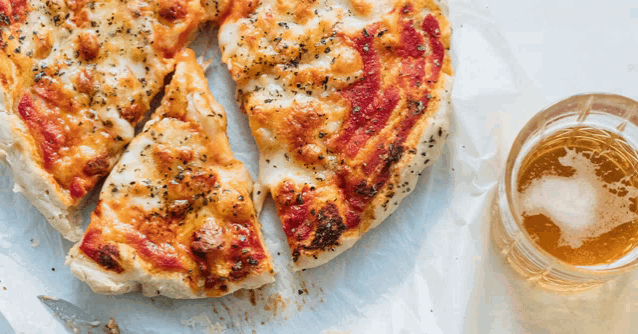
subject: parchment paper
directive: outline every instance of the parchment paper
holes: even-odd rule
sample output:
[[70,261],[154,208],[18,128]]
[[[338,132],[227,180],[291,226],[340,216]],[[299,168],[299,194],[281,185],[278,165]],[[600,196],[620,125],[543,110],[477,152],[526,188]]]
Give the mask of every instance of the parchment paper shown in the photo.
[[[353,248],[325,266],[293,274],[283,234],[270,199],[260,217],[267,242],[275,261],[276,283],[251,293],[241,292],[219,299],[189,301],[144,297],[138,294],[108,297],[94,294],[62,264],[71,243],[63,241],[21,194],[14,194],[11,173],[5,165],[0,166],[0,310],[17,333],[66,333],[64,327],[35,297],[42,294],[64,298],[105,318],[112,315],[127,333],[277,332],[298,333],[457,333],[564,332],[571,333],[636,332],[637,325],[630,312],[638,308],[638,285],[630,275],[583,294],[565,296],[541,291],[516,278],[493,251],[489,236],[489,214],[494,188],[513,138],[526,121],[544,106],[573,94],[588,92],[614,92],[638,99],[638,4],[631,0],[618,0],[606,5],[594,0],[566,1],[450,0],[453,30],[452,56],[456,75],[451,133],[443,156],[421,176],[417,187],[392,216],[360,240]],[[214,57],[207,75],[213,95],[226,109],[229,120],[228,134],[235,154],[256,177],[258,154],[244,115],[239,112],[234,99],[234,87],[225,67],[220,62],[213,31],[209,29],[195,41],[202,58]]]

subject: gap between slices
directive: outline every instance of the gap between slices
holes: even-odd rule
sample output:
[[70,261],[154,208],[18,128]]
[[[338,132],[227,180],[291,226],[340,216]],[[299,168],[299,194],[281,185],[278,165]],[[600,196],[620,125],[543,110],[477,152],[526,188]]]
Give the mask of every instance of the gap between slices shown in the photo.
[[67,262],[75,276],[87,282],[95,292],[109,294],[118,294],[140,289],[146,295],[164,295],[175,298],[215,297],[227,294],[241,288],[254,288],[273,281],[273,272],[270,255],[266,249],[251,199],[252,181],[244,165],[233,157],[226,133],[226,117],[222,107],[217,104],[208,90],[207,82],[192,50],[185,50],[176,56],[176,69],[161,104],[143,130],[131,143],[107,179],[100,195],[100,200],[82,241],[74,246],[67,258]]

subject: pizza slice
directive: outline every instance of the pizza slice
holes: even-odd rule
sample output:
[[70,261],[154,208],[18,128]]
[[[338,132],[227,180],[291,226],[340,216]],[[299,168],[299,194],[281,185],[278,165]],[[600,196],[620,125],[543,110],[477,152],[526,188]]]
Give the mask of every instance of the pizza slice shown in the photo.
[[147,111],[151,100],[164,87],[164,77],[174,69],[173,55],[186,44],[202,20],[215,19],[229,6],[229,0],[154,0],[150,1],[132,0],[77,1],[73,0],[0,0],[0,157],[13,168],[16,189],[22,191],[65,238],[78,241],[82,234],[82,220],[78,211],[86,195],[109,172],[123,150],[133,137],[135,126]]
[[98,205],[92,216],[91,222],[81,242],[74,246],[67,258],[67,263],[75,276],[88,283],[95,292],[106,294],[117,294],[139,289],[146,295],[163,295],[175,298],[217,297],[242,288],[255,288],[274,280],[270,257],[265,247],[260,228],[250,197],[252,182],[247,170],[231,153],[226,132],[226,116],[221,106],[216,103],[208,91],[206,79],[191,49],[178,54],[176,70],[160,106],[140,134],[135,137],[105,182]]
[[449,51],[451,30],[446,19],[447,7],[438,0],[345,0],[308,2],[300,0],[287,1],[263,0],[258,3],[246,0],[235,2],[231,13],[220,29],[220,44],[223,58],[237,84],[237,96],[242,110],[248,115],[250,127],[260,151],[260,171],[255,202],[258,208],[268,192],[272,194],[297,270],[317,266],[330,260],[354,244],[363,234],[383,221],[414,188],[421,171],[439,156],[448,133],[452,73]]

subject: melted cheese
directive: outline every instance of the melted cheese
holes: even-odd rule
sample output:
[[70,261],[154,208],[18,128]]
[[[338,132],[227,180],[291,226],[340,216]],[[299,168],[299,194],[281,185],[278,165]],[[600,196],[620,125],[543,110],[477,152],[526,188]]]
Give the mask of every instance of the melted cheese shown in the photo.
[[[233,157],[228,144],[224,111],[214,101],[207,89],[207,83],[192,51],[188,50],[179,54],[177,68],[160,107],[146,125],[144,131],[135,137],[106,181],[100,196],[100,201],[79,249],[103,268],[132,276],[132,266],[137,256],[162,275],[170,275],[179,271],[182,282],[189,282],[194,295],[217,296],[230,292],[228,286],[271,274],[270,258],[263,244],[260,230],[249,195],[252,188],[250,177],[245,167]],[[131,248],[135,255],[130,258],[124,257],[118,250]],[[109,245],[118,245],[117,252]]]
[[[8,43],[0,52],[0,61],[14,66],[1,66],[1,75],[7,79],[4,89],[7,111],[21,116],[25,111],[17,110],[25,95],[32,93],[36,112],[30,117],[39,118],[51,117],[52,121],[47,126],[37,126],[38,122],[25,119],[37,156],[32,157],[49,173],[67,196],[72,195],[71,202],[79,202],[81,195],[88,192],[110,168],[128,142],[133,138],[135,125],[149,108],[150,100],[162,88],[164,78],[174,67],[172,56],[188,41],[200,22],[219,16],[230,3],[225,0],[201,2],[192,0],[116,1],[46,1],[30,0],[25,18],[18,21],[10,14],[11,24],[3,39]],[[98,175],[87,175],[85,165],[97,159],[103,160],[104,170]],[[58,140],[49,148],[40,148],[52,135]],[[50,166],[46,160],[53,160]]]
[[[339,246],[347,238],[357,238],[386,215],[388,203],[396,195],[399,200],[412,188],[403,176],[406,172],[417,173],[438,155],[447,123],[438,123],[439,110],[447,110],[446,100],[449,77],[452,73],[448,53],[450,29],[438,4],[431,0],[415,1],[320,0],[312,2],[264,0],[248,15],[232,12],[219,31],[222,57],[237,85],[237,99],[248,116],[251,129],[260,150],[259,191],[271,191],[295,260],[302,258],[303,267],[320,264],[328,260],[320,254]],[[258,208],[265,195],[257,193],[256,200]],[[421,143],[420,135],[428,133],[432,136]],[[413,163],[418,152],[425,162]]]

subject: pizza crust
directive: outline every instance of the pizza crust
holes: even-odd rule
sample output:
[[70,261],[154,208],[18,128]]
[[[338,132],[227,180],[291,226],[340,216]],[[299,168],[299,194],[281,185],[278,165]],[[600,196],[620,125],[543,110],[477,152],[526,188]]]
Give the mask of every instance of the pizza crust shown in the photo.
[[[404,191],[396,192],[392,202],[385,208],[381,205],[383,201],[376,201],[371,205],[375,206],[374,213],[374,218],[367,229],[359,231],[359,235],[342,237],[339,241],[339,245],[318,253],[313,256],[301,254],[293,266],[294,272],[319,266],[328,262],[353,246],[361,237],[366,232],[376,227],[398,208],[402,200],[414,190],[420,174],[423,169],[436,161],[441,154],[445,140],[438,140],[429,147],[429,137],[434,136],[438,137],[439,128],[444,135],[448,135],[449,119],[452,108],[451,101],[451,95],[454,78],[446,74],[442,74],[446,84],[441,89],[439,105],[437,110],[431,119],[429,119],[430,123],[423,131],[416,147],[417,152],[411,156],[411,160],[405,160],[395,167],[401,172],[397,184],[405,184]],[[430,161],[424,164],[421,158],[424,152]],[[381,197],[376,199],[383,200]]]
[[[113,295],[137,291],[141,291],[144,295],[150,297],[160,295],[178,299],[191,299],[212,297],[205,293],[206,289],[199,289],[199,292],[194,292],[190,285],[186,282],[186,275],[182,273],[160,274],[150,272],[145,268],[151,266],[139,257],[135,256],[135,250],[126,245],[118,245],[121,256],[130,266],[121,274],[106,270],[82,253],[79,249],[78,243],[69,252],[65,264],[69,266],[74,276],[88,284],[95,293]],[[251,276],[239,282],[227,282],[228,289],[226,293],[231,293],[240,289],[253,289],[274,281],[274,275],[266,271],[256,276]]]
[[41,168],[39,164],[31,158],[35,153],[31,143],[22,136],[20,132],[27,132],[26,128],[16,116],[8,114],[4,97],[0,103],[0,158],[12,168],[15,183],[14,191],[23,193],[26,198],[39,210],[55,229],[59,231],[64,238],[75,242],[81,239],[83,231],[83,218],[79,209],[83,203],[81,202],[71,206],[68,194],[59,188],[50,175]]

